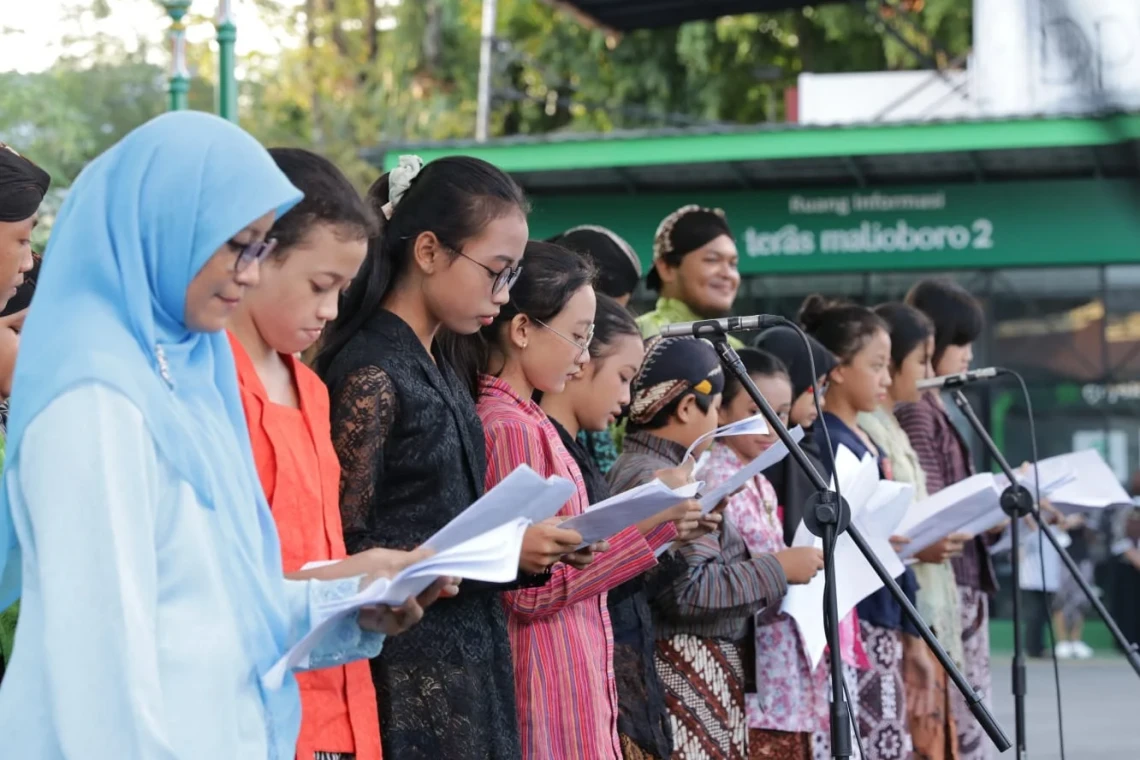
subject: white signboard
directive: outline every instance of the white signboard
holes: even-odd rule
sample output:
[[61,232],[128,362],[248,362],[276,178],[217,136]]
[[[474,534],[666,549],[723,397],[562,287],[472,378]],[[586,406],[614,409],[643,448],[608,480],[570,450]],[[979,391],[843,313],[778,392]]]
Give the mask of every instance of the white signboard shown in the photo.
[[1057,115],[1140,108],[1140,0],[974,0],[974,50],[970,67],[973,96],[980,111],[988,115]]

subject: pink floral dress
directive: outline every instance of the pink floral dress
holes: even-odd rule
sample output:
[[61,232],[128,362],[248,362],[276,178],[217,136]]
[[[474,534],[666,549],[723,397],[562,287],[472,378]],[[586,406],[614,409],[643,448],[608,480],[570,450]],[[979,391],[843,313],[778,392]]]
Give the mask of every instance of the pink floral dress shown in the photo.
[[[749,728],[791,732],[813,732],[827,727],[828,715],[826,668],[821,667],[813,675],[795,622],[777,608],[758,613],[755,623],[756,693],[745,696]],[[738,529],[752,555],[778,552],[786,548],[778,515],[777,497],[773,486],[762,476],[756,476],[730,500],[724,514]],[[699,477],[711,486],[719,485],[746,464],[730,447],[719,442],[714,445]]]

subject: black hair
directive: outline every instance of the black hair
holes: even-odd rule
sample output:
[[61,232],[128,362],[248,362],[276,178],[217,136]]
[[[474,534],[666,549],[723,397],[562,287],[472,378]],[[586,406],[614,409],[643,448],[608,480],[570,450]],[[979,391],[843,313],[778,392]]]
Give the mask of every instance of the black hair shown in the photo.
[[[786,377],[791,382],[788,369],[781,360],[771,353],[755,348],[744,347],[737,351],[747,372],[750,377]],[[726,405],[732,402],[738,394],[743,391],[743,386],[733,373],[726,373],[724,389],[722,395],[722,404]]]
[[849,302],[829,300],[818,294],[808,295],[801,306],[798,320],[802,328],[836,356],[840,363],[847,363],[862,349],[877,331],[889,332],[886,322],[869,309]]
[[527,214],[528,206],[521,188],[503,171],[483,160],[461,155],[434,160],[425,165],[386,219],[382,210],[389,201],[389,174],[382,175],[368,191],[368,201],[380,220],[378,234],[370,239],[366,258],[341,303],[338,316],[328,327],[316,364],[319,373],[326,372],[334,357],[376,311],[410,266],[415,241],[422,233],[431,232],[455,255],[465,242],[478,235],[491,222],[512,213]]
[[278,240],[274,256],[281,257],[287,255],[289,249],[301,241],[315,223],[327,223],[336,227],[337,235],[352,240],[361,240],[373,237],[378,231],[378,217],[368,206],[344,174],[331,162],[318,154],[299,148],[273,148],[268,151],[277,165],[293,185],[304,193],[304,199],[275,221],[267,237]]
[[592,284],[595,274],[593,266],[581,255],[557,245],[540,241],[529,241],[526,246],[520,276],[510,289],[510,300],[502,308],[492,324],[472,335],[442,335],[441,349],[461,379],[465,382],[473,397],[478,396],[478,376],[491,368],[492,348],[501,338],[505,328],[518,314],[524,314],[532,321],[547,323],[556,317],[581,288]]
[[888,326],[891,342],[891,359],[893,368],[897,371],[910,353],[923,344],[934,334],[934,326],[931,319],[926,314],[914,307],[903,303],[891,302],[874,307],[874,313],[884,320]]
[[907,294],[905,302],[926,314],[934,324],[935,347],[931,362],[936,366],[948,346],[964,346],[972,343],[983,333],[984,315],[981,305],[966,289],[949,279],[928,279],[917,282]]
[[598,359],[608,356],[616,339],[623,336],[629,336],[641,339],[640,330],[632,314],[611,297],[601,292],[596,293],[597,303],[594,323],[595,329],[589,351],[591,359]]
[[566,231],[547,240],[575,251],[590,259],[598,270],[595,285],[596,292],[616,298],[630,295],[635,291],[643,273],[636,253],[625,240],[607,228],[591,225],[583,225]]

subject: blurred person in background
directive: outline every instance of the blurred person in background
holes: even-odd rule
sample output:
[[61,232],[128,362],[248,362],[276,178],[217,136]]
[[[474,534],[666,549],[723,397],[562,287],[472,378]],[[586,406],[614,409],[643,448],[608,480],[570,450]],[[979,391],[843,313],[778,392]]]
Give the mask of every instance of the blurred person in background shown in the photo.
[[[741,280],[738,268],[738,250],[723,211],[689,204],[671,213],[660,223],[654,238],[653,267],[648,274],[647,286],[659,294],[655,309],[637,319],[644,338],[648,338],[658,334],[664,325],[730,315]],[[730,337],[729,343],[735,348],[743,347],[742,343]]]
[[1140,471],[1132,477],[1130,488],[1135,504],[1119,510],[1112,520],[1112,534],[1111,553],[1113,560],[1111,578],[1112,583],[1111,612],[1128,641],[1135,646],[1140,644]]
[[[1053,601],[1053,622],[1056,639],[1056,653],[1059,658],[1089,659],[1094,655],[1094,651],[1082,638],[1084,620],[1089,610],[1090,604],[1077,582],[1067,570],[1062,570],[1057,593]],[[1069,541],[1068,552],[1078,567],[1082,576],[1090,585],[1094,583],[1094,564],[1089,547],[1095,539],[1095,533],[1088,524],[1086,516],[1082,513],[1065,516],[1061,526],[1067,533]]]
[[594,225],[582,225],[567,230],[549,241],[579,253],[588,258],[596,268],[597,273],[594,285],[595,290],[612,298],[624,307],[628,307],[633,294],[642,276],[642,267],[637,254],[627,241],[608,228]]
[[24,280],[24,274],[33,268],[33,253],[31,247],[31,235],[38,223],[38,210],[50,185],[50,177],[46,172],[5,144],[0,142],[0,309],[15,294],[15,290]]

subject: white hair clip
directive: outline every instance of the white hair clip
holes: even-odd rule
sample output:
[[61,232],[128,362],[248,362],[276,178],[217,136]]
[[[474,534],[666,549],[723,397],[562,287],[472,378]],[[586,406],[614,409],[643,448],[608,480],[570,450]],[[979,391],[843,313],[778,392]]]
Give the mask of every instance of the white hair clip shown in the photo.
[[389,200],[380,208],[385,217],[390,220],[394,210],[424,166],[423,160],[417,155],[400,155],[398,165],[389,172]]

